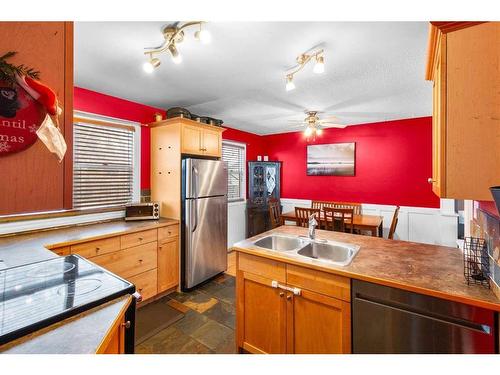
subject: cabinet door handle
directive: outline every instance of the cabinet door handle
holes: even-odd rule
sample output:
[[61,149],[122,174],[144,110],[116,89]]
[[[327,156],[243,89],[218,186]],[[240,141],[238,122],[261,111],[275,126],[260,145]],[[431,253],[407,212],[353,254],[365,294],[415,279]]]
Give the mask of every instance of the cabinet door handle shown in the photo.
[[431,178],[427,178],[429,179],[427,180],[429,184],[434,184],[432,183],[437,182]]
[[280,292],[279,295],[281,297],[285,296],[284,295],[284,292]]
[[292,301],[293,295],[292,294],[288,294],[286,298],[286,299],[290,301],[291,299]]
[[127,322],[122,323],[122,326],[126,329],[130,328],[131,326],[131,322],[129,321],[125,321]]
[[139,241],[143,241],[143,237],[139,237],[139,239],[138,237]]
[[301,289],[296,287],[291,287],[284,285],[280,284],[278,281],[274,280],[271,282],[271,286],[274,288],[278,288],[287,291],[291,292],[295,295],[301,295]]

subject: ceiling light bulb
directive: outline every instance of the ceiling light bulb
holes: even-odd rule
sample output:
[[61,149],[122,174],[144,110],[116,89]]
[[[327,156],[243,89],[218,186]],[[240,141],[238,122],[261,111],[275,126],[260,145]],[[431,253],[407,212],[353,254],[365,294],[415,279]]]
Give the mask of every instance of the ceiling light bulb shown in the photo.
[[195,39],[199,40],[200,42],[204,44],[208,44],[211,42],[212,38],[210,32],[209,32],[206,30],[199,30],[195,32]]
[[323,129],[319,128],[317,130],[316,128],[316,133],[317,135],[321,135],[323,131]]
[[168,48],[170,52],[172,57],[172,61],[176,64],[180,64],[182,61],[182,57],[179,53],[177,49],[174,44],[170,44]]
[[308,137],[313,133],[313,129],[309,126],[305,129],[304,133],[306,137]]
[[156,67],[157,68],[161,63],[161,61],[157,58],[151,58],[151,59],[143,64],[143,68],[146,73],[152,73]]
[[154,68],[150,61],[148,61],[143,64],[143,69],[145,72],[150,74],[151,73],[154,71]]
[[324,73],[325,69],[324,64],[324,57],[322,56],[317,56],[316,58],[316,62],[313,68],[313,72],[317,74],[319,74]]
[[290,91],[295,89],[295,85],[293,81],[293,76],[289,75],[288,77],[287,75],[286,90],[286,91]]

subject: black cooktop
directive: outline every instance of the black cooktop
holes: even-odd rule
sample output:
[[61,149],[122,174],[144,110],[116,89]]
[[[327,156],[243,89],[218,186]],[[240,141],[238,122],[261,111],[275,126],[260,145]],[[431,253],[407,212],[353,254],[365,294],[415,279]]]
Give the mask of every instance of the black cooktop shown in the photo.
[[134,285],[85,259],[77,255],[57,258],[21,266],[0,270],[0,345],[94,307],[123,295],[135,293]]

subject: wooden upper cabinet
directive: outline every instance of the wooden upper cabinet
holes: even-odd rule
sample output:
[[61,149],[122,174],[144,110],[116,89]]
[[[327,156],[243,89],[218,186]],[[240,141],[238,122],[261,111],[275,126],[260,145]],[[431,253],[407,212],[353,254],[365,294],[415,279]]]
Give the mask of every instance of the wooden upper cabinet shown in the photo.
[[187,125],[183,125],[182,128],[182,137],[181,135],[182,140],[181,144],[182,146],[182,153],[189,154],[202,154],[203,152],[202,140],[203,136],[203,129],[198,126]]
[[204,155],[208,156],[221,157],[222,155],[222,133],[218,130],[207,129],[203,129],[202,137],[203,141],[203,149]]
[[222,157],[222,133],[225,129],[220,127],[204,124],[187,119],[181,118],[172,118],[150,124],[152,128],[162,127],[166,126],[172,128],[171,136],[173,135],[179,137],[180,141],[180,151],[182,154],[193,155],[198,155],[216,157]]
[[500,22],[433,22],[430,27],[429,40],[429,52],[425,79],[433,81],[433,173],[429,180],[435,193],[442,198],[485,200],[492,200],[488,187],[500,185],[500,47]]

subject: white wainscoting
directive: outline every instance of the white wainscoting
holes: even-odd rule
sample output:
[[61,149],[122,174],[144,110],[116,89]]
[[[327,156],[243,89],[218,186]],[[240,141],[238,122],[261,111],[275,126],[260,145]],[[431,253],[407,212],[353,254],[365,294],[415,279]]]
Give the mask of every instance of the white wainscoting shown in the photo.
[[[457,233],[457,219],[458,215],[454,212],[454,200],[442,199],[440,208],[427,208],[419,207],[401,206],[398,218],[398,223],[395,234],[395,239],[422,243],[443,245],[456,247]],[[388,237],[387,236],[395,208],[395,206],[388,205],[368,204],[362,204],[362,212],[365,214],[383,216],[383,221],[384,237]],[[281,198],[281,203],[283,208],[283,212],[291,211],[296,207],[311,207],[311,200]]]
[[245,200],[240,202],[232,202],[228,203],[228,213],[227,217],[228,233],[228,250],[236,243],[246,238],[246,204]]

